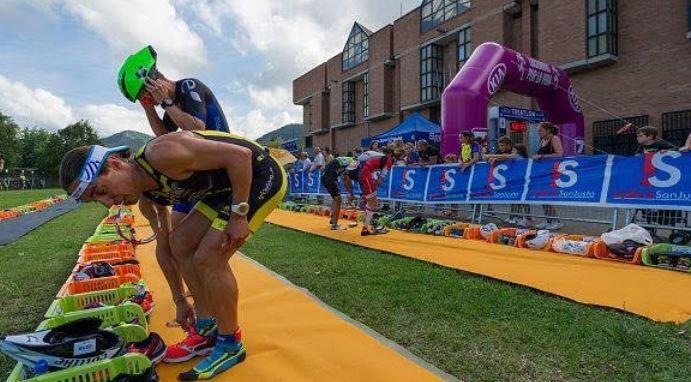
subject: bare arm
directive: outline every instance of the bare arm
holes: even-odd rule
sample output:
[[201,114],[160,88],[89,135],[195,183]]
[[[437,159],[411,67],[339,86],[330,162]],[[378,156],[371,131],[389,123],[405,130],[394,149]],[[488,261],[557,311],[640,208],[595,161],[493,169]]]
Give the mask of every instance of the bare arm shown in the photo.
[[141,104],[144,109],[147,119],[152,130],[156,136],[160,136],[167,133],[165,126],[160,118],[156,112],[154,105]]
[[204,122],[197,118],[183,111],[175,105],[169,107],[167,107],[166,111],[170,117],[180,129],[185,130],[205,130],[206,126]]
[[541,158],[551,158],[562,157],[564,154],[564,152],[561,140],[557,136],[553,136],[551,139],[551,143],[554,150],[554,154],[546,154],[541,156]]
[[347,191],[351,197],[354,196],[352,184],[352,181],[349,175],[345,174],[343,176],[343,182],[345,187]]
[[159,226],[157,221],[160,221],[160,228],[158,232],[156,244],[156,255],[157,261],[163,272],[172,295],[174,301],[177,302],[184,297],[183,280],[180,272],[172,256],[172,251],[169,244],[170,222],[168,209],[164,206],[156,204],[147,198],[141,197],[139,206],[142,213],[147,219],[154,230]]
[[681,151],[690,151],[691,149],[691,135],[690,133],[687,137],[685,144],[680,150]]

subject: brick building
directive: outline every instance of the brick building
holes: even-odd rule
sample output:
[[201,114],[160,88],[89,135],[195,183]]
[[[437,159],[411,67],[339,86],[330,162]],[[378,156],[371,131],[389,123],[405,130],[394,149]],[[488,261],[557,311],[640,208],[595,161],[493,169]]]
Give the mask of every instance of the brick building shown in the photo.
[[[374,32],[355,21],[342,52],[293,81],[293,103],[303,106],[304,131],[308,147],[330,147],[342,154],[359,146],[362,138],[379,134],[397,125],[409,114],[416,111],[439,124],[441,93],[470,55],[474,46],[489,41],[494,41],[518,51],[567,70],[580,97],[586,121],[586,143],[604,152],[625,154],[634,149],[635,137],[632,133],[614,135],[624,123],[619,116],[637,125],[651,124],[660,128],[665,139],[681,145],[691,127],[691,1],[681,0],[423,0],[421,6]],[[533,99],[501,91],[492,100],[492,104],[536,109]]]

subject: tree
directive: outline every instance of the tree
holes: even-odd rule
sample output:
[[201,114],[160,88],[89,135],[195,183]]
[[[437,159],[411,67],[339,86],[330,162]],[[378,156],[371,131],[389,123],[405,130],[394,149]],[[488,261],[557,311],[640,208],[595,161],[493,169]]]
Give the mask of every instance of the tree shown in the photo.
[[37,164],[39,169],[53,179],[57,179],[58,176],[59,166],[63,156],[69,151],[74,148],[86,145],[101,144],[100,139],[88,121],[81,119],[78,123],[71,124],[55,133],[47,135],[47,139],[40,144],[37,150],[40,154]]
[[268,142],[267,147],[274,148],[282,148],[283,141],[281,137],[275,137]]
[[42,149],[44,147],[43,143],[49,140],[51,133],[43,129],[35,128],[24,128],[21,132],[19,142],[21,160],[19,165],[22,167],[38,167],[39,159],[45,155]]
[[14,167],[18,166],[19,162],[19,154],[20,150],[18,137],[20,128],[10,117],[0,113],[0,154],[5,158],[5,168]]

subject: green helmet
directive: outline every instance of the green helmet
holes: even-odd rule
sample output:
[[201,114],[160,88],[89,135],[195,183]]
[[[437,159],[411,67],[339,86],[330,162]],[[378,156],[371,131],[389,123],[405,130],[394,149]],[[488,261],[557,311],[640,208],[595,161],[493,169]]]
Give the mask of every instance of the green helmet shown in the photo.
[[128,57],[123,64],[119,71],[117,80],[120,90],[125,97],[132,102],[136,102],[145,83],[147,76],[153,77],[155,80],[156,74],[156,59],[157,55],[154,49],[149,45],[136,53]]

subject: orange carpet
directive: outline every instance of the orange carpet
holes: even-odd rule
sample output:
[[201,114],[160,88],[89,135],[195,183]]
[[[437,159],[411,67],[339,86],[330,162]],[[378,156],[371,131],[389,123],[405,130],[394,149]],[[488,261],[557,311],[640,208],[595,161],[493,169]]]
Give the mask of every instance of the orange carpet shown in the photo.
[[361,237],[358,228],[341,231],[330,231],[327,218],[308,214],[276,210],[266,219],[269,223],[381,251],[387,252],[526,286],[574,300],[582,303],[619,309],[658,321],[680,323],[687,321],[691,315],[691,275],[677,272],[594,259],[503,246],[479,241],[450,238],[395,231],[385,235]]
[[[298,288],[249,259],[238,254],[230,261],[240,286],[240,323],[248,353],[247,359],[239,365],[213,380],[224,381],[424,381],[454,380],[450,377],[363,326],[353,322],[326,306],[307,292]],[[156,306],[152,316],[150,328],[160,334],[168,344],[183,339],[182,329],[166,327],[166,322],[174,318],[175,311],[166,282],[156,261],[154,250],[155,243],[137,247],[138,259],[141,263],[142,275],[155,294]],[[177,365],[160,364],[157,369],[161,381],[175,381],[179,373],[192,367],[197,360]],[[142,225],[144,218],[137,212],[139,225],[137,229],[139,237],[147,237],[151,231],[147,225]]]

